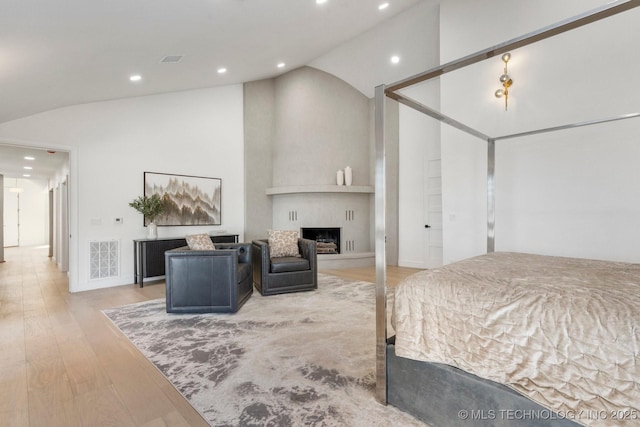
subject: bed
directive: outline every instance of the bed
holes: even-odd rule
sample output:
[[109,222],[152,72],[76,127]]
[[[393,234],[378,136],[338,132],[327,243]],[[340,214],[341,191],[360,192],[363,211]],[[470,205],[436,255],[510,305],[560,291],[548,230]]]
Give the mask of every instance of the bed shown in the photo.
[[[390,85],[382,85],[376,88],[376,288],[376,397],[383,404],[390,403],[413,414],[433,426],[518,425],[528,426],[633,425],[640,423],[639,371],[636,365],[640,346],[638,306],[640,268],[638,264],[495,252],[495,148],[498,141],[638,118],[639,112],[497,136],[487,135],[408,96],[400,90],[484,60],[640,6],[639,0],[613,2],[593,11],[445,64]],[[387,97],[487,143],[487,193],[486,254],[414,276],[398,287],[395,306],[396,335],[388,333],[385,241],[386,237],[385,102]]]
[[[494,252],[415,274],[401,283],[396,290],[394,307],[395,355],[412,360],[444,364],[504,385],[535,402],[559,416],[594,425],[608,423],[613,416],[628,420],[640,418],[640,366],[636,363],[640,348],[640,272],[640,264],[634,264],[526,254]],[[540,410],[530,416],[544,416],[545,412]]]

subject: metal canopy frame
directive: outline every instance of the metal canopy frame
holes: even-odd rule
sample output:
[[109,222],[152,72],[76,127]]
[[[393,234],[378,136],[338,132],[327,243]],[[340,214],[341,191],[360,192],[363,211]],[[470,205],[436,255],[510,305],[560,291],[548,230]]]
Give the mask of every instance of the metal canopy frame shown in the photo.
[[381,85],[375,88],[375,135],[376,157],[375,198],[376,315],[376,399],[383,404],[387,404],[386,338],[387,340],[386,236],[385,102],[387,97],[482,140],[486,141],[488,158],[487,167],[487,252],[493,252],[495,248],[495,142],[504,140],[640,117],[640,112],[540,129],[500,136],[489,136],[409,97],[397,92],[404,88],[433,79],[445,74],[505,53],[598,21],[640,6],[640,0],[619,0],[552,25],[469,55],[389,85]]

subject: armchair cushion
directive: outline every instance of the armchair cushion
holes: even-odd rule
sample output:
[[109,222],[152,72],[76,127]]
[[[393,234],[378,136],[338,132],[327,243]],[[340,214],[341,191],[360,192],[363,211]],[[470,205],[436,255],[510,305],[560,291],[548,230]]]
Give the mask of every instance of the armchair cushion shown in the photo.
[[268,240],[271,257],[295,257],[299,256],[298,241],[298,231],[282,230],[268,230],[269,235]]
[[309,260],[299,257],[281,257],[273,258],[272,256],[271,260],[271,272],[274,273],[301,271],[309,270]]

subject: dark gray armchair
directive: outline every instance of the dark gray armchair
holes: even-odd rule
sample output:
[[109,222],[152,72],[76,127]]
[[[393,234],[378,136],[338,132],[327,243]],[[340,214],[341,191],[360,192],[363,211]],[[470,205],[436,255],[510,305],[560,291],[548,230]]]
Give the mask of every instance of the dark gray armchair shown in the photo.
[[237,312],[253,293],[252,279],[251,244],[247,243],[215,243],[216,250],[191,250],[187,247],[170,250],[165,252],[166,273],[166,311],[170,313],[199,313],[222,312]]
[[316,241],[298,238],[298,247],[302,257],[284,257],[270,258],[268,240],[253,240],[252,245],[253,273],[253,283],[257,290],[264,296],[284,293],[313,290],[317,288],[317,254]]

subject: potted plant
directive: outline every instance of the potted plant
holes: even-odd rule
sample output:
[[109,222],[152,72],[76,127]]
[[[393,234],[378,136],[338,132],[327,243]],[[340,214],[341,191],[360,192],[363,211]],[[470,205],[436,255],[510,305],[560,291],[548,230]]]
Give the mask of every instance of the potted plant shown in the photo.
[[145,219],[149,221],[148,225],[148,238],[157,238],[157,226],[153,220],[164,211],[164,206],[161,198],[158,194],[154,194],[150,197],[144,196],[140,196],[128,204],[143,215]]

